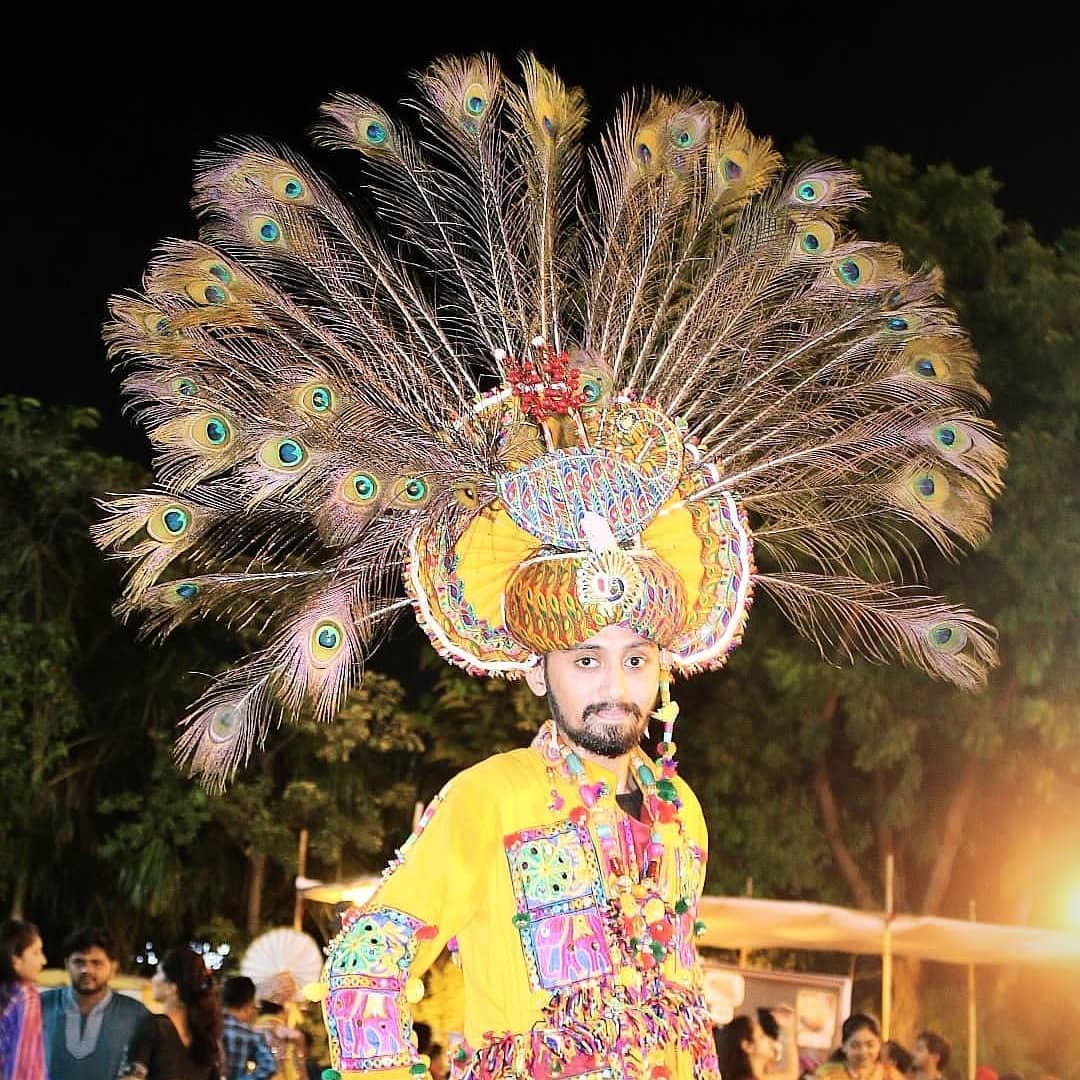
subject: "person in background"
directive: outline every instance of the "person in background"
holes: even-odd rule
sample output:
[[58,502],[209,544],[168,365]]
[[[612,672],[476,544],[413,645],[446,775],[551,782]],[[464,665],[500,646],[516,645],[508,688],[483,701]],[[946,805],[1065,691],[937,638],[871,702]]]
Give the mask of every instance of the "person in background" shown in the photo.
[[290,1018],[286,1008],[295,995],[296,985],[291,976],[276,977],[259,986],[256,992],[259,999],[259,1014],[253,1024],[254,1029],[264,1037],[269,1045],[276,1064],[275,1080],[303,1080],[306,1073],[305,1056],[306,1041],[302,1031],[289,1022]]
[[841,1031],[840,1061],[832,1058],[820,1066],[816,1074],[817,1080],[903,1080],[902,1074],[893,1066],[883,1061],[881,1056],[882,1046],[880,1026],[875,1018],[865,1013],[854,1013],[844,1021]]
[[911,1069],[913,1058],[912,1054],[904,1047],[894,1040],[888,1040],[883,1043],[881,1055],[882,1061],[893,1066],[896,1070],[905,1075],[909,1073]]
[[757,1008],[757,1016],[759,1025],[773,1047],[773,1059],[765,1066],[765,1074],[768,1080],[796,1080],[800,1068],[795,1037],[795,1013],[793,1008],[786,1003],[768,1008]]
[[772,1041],[767,1035],[756,1017],[743,1014],[734,1017],[720,1032],[718,1042],[719,1071],[724,1080],[763,1080],[768,1066],[776,1059]]
[[946,1039],[936,1032],[927,1030],[919,1034],[913,1047],[911,1076],[919,1080],[940,1080],[950,1060],[950,1045]]
[[276,1074],[276,1064],[266,1039],[251,1026],[256,1018],[255,984],[250,978],[242,975],[226,978],[222,988],[223,1021],[222,1040],[225,1056],[225,1080],[270,1080]]
[[9,919],[0,926],[0,1080],[47,1080],[40,999],[34,982],[47,963],[41,938],[36,925],[20,919]]
[[142,1003],[126,995],[113,992],[109,984],[118,971],[118,951],[113,935],[102,929],[82,928],[69,935],[63,945],[64,964],[71,986],[46,990],[41,995],[45,1044],[48,1070],[51,1080],[97,1080],[117,1077],[126,1071],[149,1024],[149,1012]]
[[187,946],[179,946],[165,954],[151,983],[153,999],[163,1007],[163,1014],[151,1016],[152,1036],[146,1063],[149,1080],[220,1080],[223,1063],[221,1050],[222,1022],[220,1008],[211,977],[201,957]]

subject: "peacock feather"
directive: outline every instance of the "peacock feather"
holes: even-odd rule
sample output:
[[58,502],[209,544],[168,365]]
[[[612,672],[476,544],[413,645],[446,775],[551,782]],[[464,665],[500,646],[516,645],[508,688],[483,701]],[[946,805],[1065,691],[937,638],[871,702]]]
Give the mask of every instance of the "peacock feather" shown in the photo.
[[[531,549],[596,542],[581,535],[598,477],[637,501],[608,545],[667,544],[690,584],[711,522],[742,520],[771,569],[760,573],[734,540],[725,564],[741,605],[754,583],[828,655],[903,662],[964,687],[977,687],[994,661],[992,627],[918,586],[920,537],[951,558],[985,538],[1004,463],[968,339],[943,301],[933,272],[907,272],[899,249],[858,238],[848,220],[866,197],[855,173],[825,160],[786,173],[770,142],[748,132],[742,112],[689,94],[628,96],[599,137],[587,146],[585,97],[528,55],[517,83],[487,55],[438,61],[418,76],[406,123],[364,97],[339,92],[324,104],[313,135],[320,146],[360,153],[366,185],[356,206],[299,155],[257,139],[228,139],[196,163],[193,204],[200,238],[166,241],[152,258],[139,294],[113,297],[105,338],[122,371],[126,405],[154,446],[154,489],[109,500],[94,538],[127,568],[119,613],[157,636],[202,617],[260,631],[264,646],[213,681],[185,718],[178,757],[209,784],[222,785],[275,724],[306,709],[329,721],[394,617],[420,601],[410,559],[440,560],[432,588],[452,605],[461,560],[513,566]],[[435,641],[449,658],[474,668],[462,643],[482,634],[497,658],[479,670],[513,674],[532,661],[497,624],[499,593],[478,580],[453,632]],[[563,356],[577,396],[569,407],[522,411],[522,363]],[[685,670],[719,666],[742,630],[713,623],[723,649],[687,644]],[[537,490],[550,502],[580,505],[569,529],[534,530]],[[700,536],[687,550],[672,530],[685,524]]]

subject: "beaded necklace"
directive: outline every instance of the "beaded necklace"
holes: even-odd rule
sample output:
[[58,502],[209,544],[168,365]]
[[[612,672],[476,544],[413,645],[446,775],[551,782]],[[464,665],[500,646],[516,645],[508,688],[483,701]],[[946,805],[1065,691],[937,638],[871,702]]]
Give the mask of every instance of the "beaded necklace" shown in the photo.
[[666,849],[676,843],[684,830],[679,815],[681,804],[674,781],[677,769],[672,731],[679,707],[669,697],[669,675],[665,672],[660,684],[661,705],[650,715],[664,724],[664,737],[659,745],[660,777],[656,776],[653,765],[636,750],[630,753],[629,775],[640,790],[652,830],[639,868],[630,819],[602,798],[611,794],[607,782],[589,783],[584,763],[575,751],[561,740],[554,719],[546,721],[534,742],[545,761],[551,791],[550,810],[561,811],[566,803],[558,789],[556,769],[577,789],[581,802],[568,813],[571,821],[594,832],[599,842],[602,868],[607,876],[609,897],[633,966],[624,967],[618,974],[619,981],[630,985],[641,981],[637,968],[648,970],[661,965],[669,950],[677,917],[687,911],[687,901],[681,897],[672,907],[662,897],[660,885]]

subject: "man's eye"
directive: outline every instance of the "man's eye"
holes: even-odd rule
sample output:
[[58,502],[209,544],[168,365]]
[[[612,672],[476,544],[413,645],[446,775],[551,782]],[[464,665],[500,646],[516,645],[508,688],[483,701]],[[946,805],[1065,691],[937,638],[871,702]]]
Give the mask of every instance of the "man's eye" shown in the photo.
[[595,657],[585,656],[579,658],[577,662],[579,667],[590,668],[596,664]]

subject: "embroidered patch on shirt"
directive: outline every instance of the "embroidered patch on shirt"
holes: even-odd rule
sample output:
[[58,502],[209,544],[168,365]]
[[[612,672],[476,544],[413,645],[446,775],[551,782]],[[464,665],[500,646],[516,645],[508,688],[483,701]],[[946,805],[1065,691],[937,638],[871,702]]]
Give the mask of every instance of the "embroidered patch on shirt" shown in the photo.
[[363,1071],[387,1069],[412,1063],[411,1025],[404,994],[408,970],[416,950],[416,931],[424,925],[422,921],[393,908],[380,907],[359,911],[347,924],[331,947],[327,978],[329,990],[324,1006],[329,1040],[336,1051],[340,1069]]
[[606,901],[598,860],[588,832],[568,821],[552,826],[521,831],[503,838],[517,906],[514,922],[518,927],[532,989],[551,991],[613,972],[611,944],[607,940],[604,913]]

